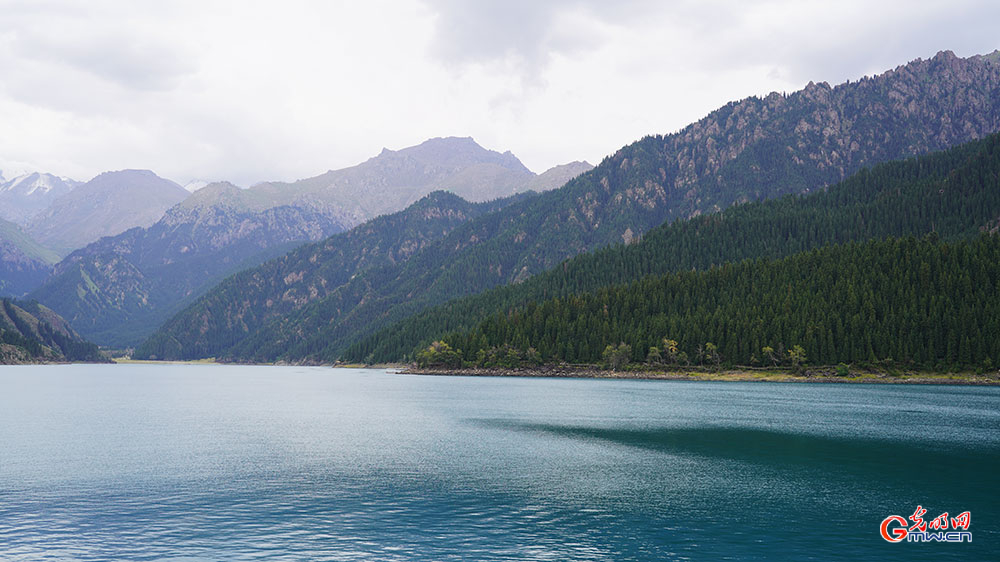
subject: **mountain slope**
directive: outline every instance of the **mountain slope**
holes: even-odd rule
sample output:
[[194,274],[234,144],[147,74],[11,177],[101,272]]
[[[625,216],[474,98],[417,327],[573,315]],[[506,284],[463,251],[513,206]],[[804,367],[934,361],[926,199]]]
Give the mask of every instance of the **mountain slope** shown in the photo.
[[942,152],[866,169],[823,192],[731,207],[724,212],[671,223],[649,231],[638,244],[620,245],[578,256],[519,285],[508,285],[432,308],[368,336],[344,352],[344,360],[385,362],[401,360],[452,331],[470,331],[485,318],[540,301],[637,281],[643,277],[710,267],[746,259],[781,257],[830,244],[887,237],[920,236],[933,232],[946,241],[966,239],[1000,228],[1000,133]]
[[116,236],[104,238],[74,252],[55,266],[52,276],[30,296],[59,312],[82,334],[100,344],[115,347],[135,346],[164,320],[226,276],[240,269],[256,265],[301,243],[320,239],[343,229],[340,225],[315,211],[291,207],[270,208],[256,201],[253,195],[230,184],[213,184],[202,189],[166,212],[162,218],[149,228],[135,228]]
[[946,51],[929,60],[918,60],[881,75],[834,87],[816,83],[790,95],[777,94],[731,103],[675,134],[647,137],[620,150],[593,169],[557,189],[463,225],[402,264],[368,270],[337,289],[246,337],[222,355],[241,360],[330,360],[355,340],[389,323],[455,297],[475,293],[504,283],[520,282],[576,254],[618,242],[630,242],[659,223],[715,211],[735,203],[819,189],[842,179],[865,165],[937,150],[1000,130],[1000,64],[988,57],[958,58]]
[[20,176],[8,181],[0,180],[0,218],[5,219],[26,226],[30,224],[32,217],[46,208],[57,199],[73,190],[80,182],[65,178],[58,177],[51,174],[37,172]]
[[33,240],[16,224],[0,219],[0,296],[20,296],[41,285],[52,270],[52,264],[58,261],[58,256]]
[[52,311],[34,302],[20,302],[5,298],[0,301],[0,365],[43,362],[81,361],[88,362],[102,362],[107,361],[101,354],[96,346],[81,339],[64,320]]
[[242,339],[274,318],[280,317],[337,288],[366,270],[404,262],[425,247],[465,222],[531,195],[525,195],[484,203],[470,203],[451,193],[438,191],[427,196],[400,212],[376,218],[347,232],[335,235],[321,242],[304,246],[256,268],[233,275],[168,322],[134,354],[139,358],[173,358],[189,356],[209,357]]
[[148,227],[160,219],[165,211],[186,198],[190,194],[173,182],[159,177],[147,170],[125,170],[114,172],[106,172],[53,201],[51,205],[32,219],[28,231],[39,243],[56,251],[63,255],[105,236],[112,236],[134,227]]

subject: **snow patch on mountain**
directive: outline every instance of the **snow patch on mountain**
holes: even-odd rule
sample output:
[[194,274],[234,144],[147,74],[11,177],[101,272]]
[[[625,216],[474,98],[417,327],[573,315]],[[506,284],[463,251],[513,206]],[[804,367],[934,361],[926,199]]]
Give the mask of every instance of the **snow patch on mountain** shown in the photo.
[[67,192],[81,183],[71,179],[59,177],[52,174],[34,172],[16,177],[3,183],[0,187],[0,192],[15,193],[22,196],[44,195],[49,194],[60,195]]

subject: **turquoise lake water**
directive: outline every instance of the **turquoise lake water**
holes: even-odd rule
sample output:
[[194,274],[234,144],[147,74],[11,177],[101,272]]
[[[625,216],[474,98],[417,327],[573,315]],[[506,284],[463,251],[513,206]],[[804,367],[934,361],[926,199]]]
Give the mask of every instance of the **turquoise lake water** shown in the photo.
[[[0,560],[446,560],[999,559],[1000,553],[1000,387],[730,383],[406,376],[375,370],[279,367],[145,365],[0,367]],[[971,511],[972,544],[889,544],[879,536],[879,524],[888,515],[910,516],[919,504],[928,510],[926,518]]]

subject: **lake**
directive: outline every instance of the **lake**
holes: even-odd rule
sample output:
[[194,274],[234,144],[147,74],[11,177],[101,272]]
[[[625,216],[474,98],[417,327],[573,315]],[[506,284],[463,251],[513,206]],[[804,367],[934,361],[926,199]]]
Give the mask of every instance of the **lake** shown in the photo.
[[[199,365],[68,365],[0,367],[0,560],[520,560],[823,559],[996,559],[1000,553],[1000,387],[854,385],[407,376],[380,370]],[[910,516],[919,504],[928,510],[925,519],[971,511],[972,544],[888,543],[879,536],[879,525],[888,515]]]

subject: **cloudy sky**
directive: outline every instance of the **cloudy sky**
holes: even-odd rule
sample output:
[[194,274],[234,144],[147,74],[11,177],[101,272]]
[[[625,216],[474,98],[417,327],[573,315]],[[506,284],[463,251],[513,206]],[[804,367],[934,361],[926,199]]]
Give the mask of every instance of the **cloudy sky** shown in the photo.
[[0,167],[9,178],[16,171],[47,171],[85,180],[106,169],[147,168],[179,182],[228,179],[245,186],[263,180],[294,180],[362,162],[386,147],[396,150],[435,136],[471,136],[488,149],[511,150],[536,172],[572,160],[598,161],[621,146],[648,134],[673,132],[731,100],[776,91],[795,91],[811,80],[835,83],[871,75],[947,48],[964,57],[1000,49],[1000,1],[768,1],[552,0],[236,1],[0,0]]

